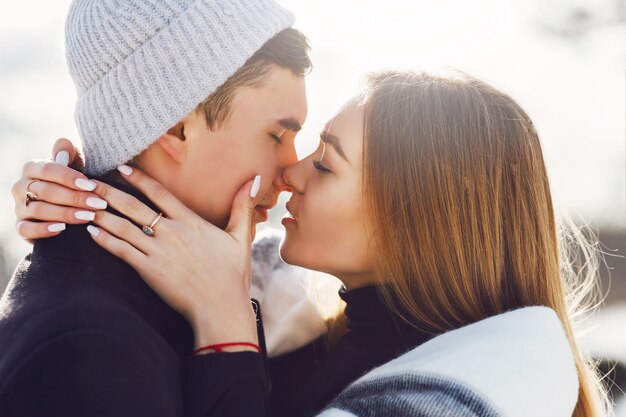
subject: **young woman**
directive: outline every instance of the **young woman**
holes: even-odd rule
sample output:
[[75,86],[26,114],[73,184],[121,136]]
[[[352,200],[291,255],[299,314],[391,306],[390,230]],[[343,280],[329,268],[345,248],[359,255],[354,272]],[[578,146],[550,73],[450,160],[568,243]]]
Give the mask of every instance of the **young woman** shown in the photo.
[[[338,295],[346,304],[329,326],[329,332],[310,344],[270,361],[271,415],[305,416],[323,410],[324,416],[389,415],[529,416],[537,415],[589,417],[605,415],[606,397],[595,371],[577,345],[573,323],[592,284],[595,270],[583,270],[578,276],[565,256],[567,239],[559,238],[547,174],[537,133],[527,114],[506,94],[466,74],[442,76],[425,73],[391,72],[372,76],[368,89],[347,103],[323,129],[318,150],[284,171],[283,180],[294,194],[286,205],[290,214],[282,220],[286,233],[280,252],[285,262],[332,274],[344,283]],[[99,212],[90,230],[97,244],[128,261],[161,296],[181,312],[202,312],[202,291],[211,291],[212,277],[203,275],[206,261],[187,250],[195,243],[168,235],[193,229],[201,219],[194,217],[145,174],[127,167],[120,169],[126,179],[168,214],[153,236],[124,233],[129,222],[107,212]],[[97,191],[109,204],[140,225],[158,214],[143,204],[129,204],[123,193],[110,193],[110,186],[100,184]],[[249,390],[225,394],[225,401],[246,401],[266,394]],[[243,266],[241,276],[233,276],[233,285],[249,286],[249,269]],[[38,177],[42,181],[59,182],[57,178]],[[593,253],[586,249],[589,263],[593,265]],[[251,415],[264,415],[265,410],[252,410]],[[228,316],[210,318],[215,321],[228,321]]]

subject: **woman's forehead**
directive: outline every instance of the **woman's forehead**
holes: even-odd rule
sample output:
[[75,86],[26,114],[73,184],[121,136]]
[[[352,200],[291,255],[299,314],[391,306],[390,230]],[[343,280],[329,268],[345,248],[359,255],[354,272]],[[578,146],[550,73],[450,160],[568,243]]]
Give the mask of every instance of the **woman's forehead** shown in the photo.
[[363,116],[364,112],[365,100],[365,94],[360,93],[350,98],[350,99],[342,105],[335,115],[326,123],[324,130],[329,132],[332,128],[333,123],[337,120],[344,121],[348,120],[353,121],[358,120],[362,121]]

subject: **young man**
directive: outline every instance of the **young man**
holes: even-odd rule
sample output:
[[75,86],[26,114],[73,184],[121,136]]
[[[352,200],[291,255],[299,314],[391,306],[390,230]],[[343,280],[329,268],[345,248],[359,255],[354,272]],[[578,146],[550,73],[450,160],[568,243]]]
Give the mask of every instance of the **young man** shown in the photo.
[[[307,114],[303,77],[310,67],[305,37],[291,28],[293,16],[270,0],[244,0],[228,1],[136,0],[128,2],[77,0],[71,5],[66,28],[68,65],[78,91],[76,118],[86,158],[85,173],[126,191],[158,211],[140,192],[116,181],[115,167],[130,162],[151,175],[196,213],[220,227],[227,225],[233,198],[243,184],[258,173],[261,177],[252,226],[265,219],[283,187],[279,178],[282,168],[296,161],[293,140]],[[264,369],[249,368],[245,381],[229,379],[230,371],[259,361],[248,361],[253,352],[238,352],[227,355],[191,356],[194,341],[190,325],[146,286],[136,271],[95,244],[83,226],[70,226],[53,239],[41,239],[18,268],[0,304],[0,414],[10,416],[151,416],[238,415],[243,407],[267,407],[263,404],[233,404],[226,401],[231,392],[263,381]],[[22,224],[22,229],[93,220],[93,210],[107,204],[88,193],[38,193],[38,182],[16,183],[14,193],[28,196],[20,209],[49,222]],[[94,184],[81,174],[64,175],[63,184],[75,189],[93,190]],[[35,163],[29,169],[47,172],[64,167],[50,163]],[[76,205],[76,198],[86,210],[54,209],[51,204]],[[263,346],[261,327],[258,336]]]

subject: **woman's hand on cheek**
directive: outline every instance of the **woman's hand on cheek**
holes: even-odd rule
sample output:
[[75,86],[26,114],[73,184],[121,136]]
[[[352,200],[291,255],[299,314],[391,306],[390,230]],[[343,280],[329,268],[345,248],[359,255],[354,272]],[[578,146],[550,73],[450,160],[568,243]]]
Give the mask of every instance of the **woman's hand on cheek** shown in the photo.
[[98,227],[90,226],[89,231],[97,243],[132,266],[161,298],[188,319],[194,329],[197,346],[215,343],[238,341],[257,343],[256,318],[250,302],[251,218],[254,209],[251,194],[253,186],[258,190],[258,185],[251,180],[240,189],[234,200],[229,224],[225,230],[219,229],[190,210],[159,183],[137,169],[123,166],[120,170],[129,183],[137,188],[155,204],[163,210],[164,216],[153,226],[154,234],[148,237],[137,225],[150,225],[159,215],[137,199],[100,181],[95,191],[115,209],[129,217],[130,221],[107,212],[98,212],[94,221]]

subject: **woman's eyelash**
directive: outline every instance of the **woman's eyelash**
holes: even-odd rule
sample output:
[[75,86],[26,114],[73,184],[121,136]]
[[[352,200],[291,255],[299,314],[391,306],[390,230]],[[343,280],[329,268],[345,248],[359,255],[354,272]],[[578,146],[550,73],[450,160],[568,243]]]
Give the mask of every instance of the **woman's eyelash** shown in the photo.
[[324,173],[328,173],[332,172],[331,170],[322,165],[320,161],[317,161],[313,160],[313,165],[317,171]]
[[281,139],[278,135],[274,134],[270,134],[270,135],[277,143],[282,144],[282,140]]

